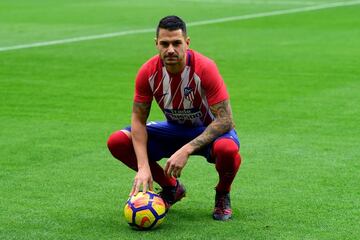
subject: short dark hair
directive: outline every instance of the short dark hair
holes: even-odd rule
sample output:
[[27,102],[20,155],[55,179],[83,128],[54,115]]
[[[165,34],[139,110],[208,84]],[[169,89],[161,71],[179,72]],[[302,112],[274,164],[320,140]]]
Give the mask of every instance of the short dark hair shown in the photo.
[[161,19],[157,27],[156,33],[156,37],[158,37],[160,28],[169,30],[170,31],[181,29],[185,37],[187,34],[186,25],[184,21],[179,17],[174,15],[169,15],[171,16],[167,16]]

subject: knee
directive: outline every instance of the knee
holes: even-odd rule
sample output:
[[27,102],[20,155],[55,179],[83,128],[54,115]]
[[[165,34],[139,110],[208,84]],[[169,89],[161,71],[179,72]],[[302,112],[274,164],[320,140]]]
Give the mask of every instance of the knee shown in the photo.
[[121,131],[117,131],[113,133],[112,133],[108,139],[107,143],[108,149],[111,151],[109,152],[113,152],[117,149],[120,149],[124,147],[125,146],[129,145],[130,139],[128,135],[125,132]]
[[223,138],[216,140],[214,144],[213,145],[213,153],[215,157],[219,157],[220,156],[226,158],[231,158],[238,154],[239,148],[235,141],[229,138]]

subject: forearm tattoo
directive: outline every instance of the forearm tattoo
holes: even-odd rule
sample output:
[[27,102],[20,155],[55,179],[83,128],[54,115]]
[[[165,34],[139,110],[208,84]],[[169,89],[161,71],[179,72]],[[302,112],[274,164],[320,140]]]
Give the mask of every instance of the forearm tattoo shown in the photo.
[[210,124],[207,127],[202,134],[201,134],[190,142],[190,145],[194,147],[195,151],[201,148],[210,143],[218,137],[234,128],[234,124],[232,118],[232,114],[230,105],[228,101],[224,101],[209,107],[211,111],[214,116],[215,116],[215,120]]
[[149,115],[151,107],[151,104],[147,103],[142,103],[134,102],[132,112],[140,117],[141,121],[146,122],[147,119]]

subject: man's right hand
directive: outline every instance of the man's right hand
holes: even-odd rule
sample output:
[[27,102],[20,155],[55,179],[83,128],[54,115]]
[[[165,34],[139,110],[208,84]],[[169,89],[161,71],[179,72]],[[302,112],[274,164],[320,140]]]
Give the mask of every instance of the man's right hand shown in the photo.
[[153,181],[151,172],[149,167],[144,167],[146,168],[140,168],[137,173],[134,179],[133,186],[129,196],[135,195],[138,193],[141,186],[142,184],[142,191],[145,193],[148,189],[151,191],[153,191]]

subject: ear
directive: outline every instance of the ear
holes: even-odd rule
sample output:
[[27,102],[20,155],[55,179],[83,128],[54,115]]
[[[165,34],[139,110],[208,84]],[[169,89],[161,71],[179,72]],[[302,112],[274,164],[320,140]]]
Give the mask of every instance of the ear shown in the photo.
[[189,48],[190,44],[190,38],[188,37],[187,36],[186,41],[187,48]]
[[156,47],[158,44],[158,39],[156,37],[154,39]]

